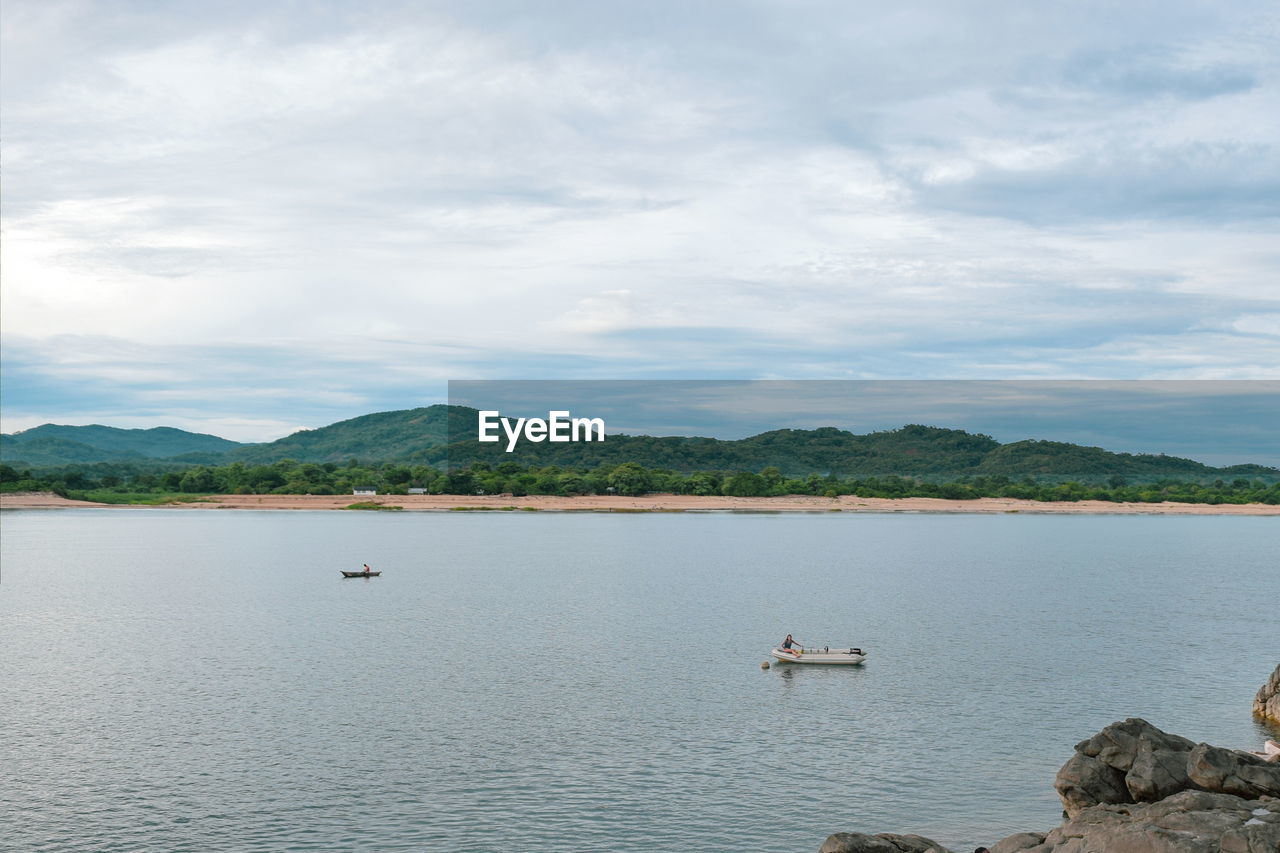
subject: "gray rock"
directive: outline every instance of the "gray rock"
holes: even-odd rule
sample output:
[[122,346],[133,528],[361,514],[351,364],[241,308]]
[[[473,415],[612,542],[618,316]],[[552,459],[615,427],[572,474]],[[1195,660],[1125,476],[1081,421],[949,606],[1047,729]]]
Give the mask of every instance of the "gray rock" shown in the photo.
[[1280,796],[1280,764],[1271,763],[1250,754],[1203,744],[1196,745],[1184,738],[1166,733],[1141,719],[1132,718],[1109,726],[1077,746],[1077,752],[1059,771],[1054,783],[1069,817],[1095,805],[1155,802],[1182,791],[1199,790],[1253,798],[1260,796]]
[[1267,824],[1260,821],[1256,824],[1247,825],[1225,832],[1220,841],[1221,853],[1274,853],[1280,849],[1280,824]]
[[1090,738],[1076,745],[1076,751],[1090,757],[1095,757],[1109,766],[1127,773],[1137,753],[1139,741],[1143,739],[1149,742],[1153,750],[1168,751],[1188,751],[1195,745],[1193,741],[1163,731],[1141,718],[1129,718],[1123,721],[1109,725]]
[[1055,786],[1069,816],[1091,806],[1106,803],[1117,804],[1154,801],[1192,786],[1187,776],[1186,761],[1195,744],[1188,739],[1167,733],[1139,718],[1130,718],[1106,727],[1097,734],[1076,746],[1076,754],[1060,770],[1055,780]]
[[828,837],[819,849],[819,853],[953,853],[946,848],[927,838],[915,835],[903,835],[887,833],[874,835],[868,835],[860,833],[837,833]]
[[1133,802],[1126,784],[1124,772],[1111,766],[1101,759],[1078,752],[1057,773],[1054,784],[1068,814],[1073,815],[1081,810],[1100,803],[1118,803]]
[[1187,770],[1190,781],[1200,788],[1248,798],[1255,798],[1259,796],[1280,796],[1280,765],[1250,754],[1201,743],[1192,750],[1187,760]]
[[1045,833],[1025,832],[1009,836],[994,844],[989,848],[991,853],[1014,853],[1039,847],[1045,840]]
[[1167,816],[1191,812],[1226,811],[1236,811],[1242,814],[1252,807],[1246,802],[1242,802],[1240,798],[1225,794],[1194,790],[1187,790],[1166,798],[1162,801],[1145,806],[1143,812],[1153,819],[1162,819]]
[[1195,791],[1185,791],[1151,804],[1099,805],[1083,810],[1047,834],[1039,845],[1025,846],[1026,833],[1012,836],[992,846],[993,853],[1138,853],[1275,853],[1280,850],[1280,801],[1251,801],[1229,795]]
[[[1246,753],[1193,742],[1164,732],[1141,719],[1133,718],[1110,725],[1076,747],[1076,752],[1059,771],[1054,783],[1067,811],[1067,819],[1048,833],[1018,833],[991,845],[991,853],[1280,853],[1280,765]],[[840,833],[830,836],[818,853],[949,853],[930,839],[912,835]]]
[[1154,802],[1178,792],[1192,787],[1188,774],[1187,761],[1191,743],[1173,742],[1150,737],[1146,732],[1138,737],[1135,754],[1129,771],[1125,776],[1124,783],[1134,802]]
[[1253,704],[1254,714],[1265,720],[1275,723],[1280,723],[1280,665],[1277,665],[1267,682],[1260,688]]

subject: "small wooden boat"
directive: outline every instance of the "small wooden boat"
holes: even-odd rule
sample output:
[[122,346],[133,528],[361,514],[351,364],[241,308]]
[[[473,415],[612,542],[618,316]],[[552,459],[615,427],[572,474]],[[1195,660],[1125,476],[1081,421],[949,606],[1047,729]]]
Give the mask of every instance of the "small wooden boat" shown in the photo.
[[340,570],[343,577],[346,578],[371,577],[375,577],[380,575],[382,571],[350,571]]
[[802,664],[847,665],[861,664],[867,658],[867,652],[859,648],[842,648],[838,649],[827,647],[816,648],[811,647],[790,649],[774,648],[770,654],[780,662]]

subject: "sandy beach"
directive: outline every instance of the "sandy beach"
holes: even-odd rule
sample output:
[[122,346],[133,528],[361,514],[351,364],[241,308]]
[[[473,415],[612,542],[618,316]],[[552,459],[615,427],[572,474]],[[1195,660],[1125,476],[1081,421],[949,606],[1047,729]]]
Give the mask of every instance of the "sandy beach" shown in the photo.
[[[344,510],[354,503],[371,503],[410,511],[511,510],[619,512],[697,512],[726,511],[755,512],[836,512],[997,513],[1217,515],[1280,516],[1280,506],[1261,504],[1112,503],[1103,501],[1043,502],[1002,498],[951,500],[928,498],[885,499],[850,496],[831,498],[798,495],[752,498],[655,494],[638,497],[612,496],[590,496],[568,497],[540,496],[382,495],[370,498],[347,495],[215,495],[165,506],[197,510],[220,509],[296,510]],[[29,509],[120,506],[70,500],[48,493],[0,494],[0,509]]]

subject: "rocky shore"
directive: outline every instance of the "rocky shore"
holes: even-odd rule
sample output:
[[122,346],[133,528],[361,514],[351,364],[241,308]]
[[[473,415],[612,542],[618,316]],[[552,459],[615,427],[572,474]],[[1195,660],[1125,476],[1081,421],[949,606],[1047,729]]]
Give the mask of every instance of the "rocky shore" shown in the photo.
[[[1054,785],[1064,805],[1064,821],[1051,831],[1017,833],[990,845],[991,853],[1280,853],[1280,761],[1269,761],[1252,754],[1199,743],[1165,732],[1140,718],[1114,723],[1076,746],[1075,753],[1058,772]],[[818,853],[952,853],[934,841],[917,835],[838,833],[827,838]],[[1271,677],[1271,697],[1278,677]]]
[[1264,721],[1274,724],[1280,724],[1280,665],[1278,665],[1266,683],[1260,689],[1254,701],[1253,713]]

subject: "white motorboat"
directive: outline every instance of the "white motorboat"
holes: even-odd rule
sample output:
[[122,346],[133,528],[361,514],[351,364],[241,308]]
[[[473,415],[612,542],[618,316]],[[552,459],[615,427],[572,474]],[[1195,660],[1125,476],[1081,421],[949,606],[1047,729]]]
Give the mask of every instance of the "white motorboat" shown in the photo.
[[849,665],[861,664],[867,658],[867,652],[859,648],[801,647],[790,649],[774,648],[771,653],[774,658],[781,662],[798,664]]

